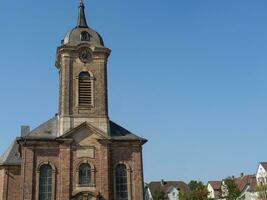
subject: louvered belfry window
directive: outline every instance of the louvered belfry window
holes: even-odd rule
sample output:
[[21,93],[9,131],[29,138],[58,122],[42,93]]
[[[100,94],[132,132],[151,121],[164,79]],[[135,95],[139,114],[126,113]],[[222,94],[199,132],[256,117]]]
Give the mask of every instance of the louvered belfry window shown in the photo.
[[87,72],[81,72],[79,76],[79,106],[84,106],[89,107],[93,105],[92,82],[92,78],[91,78],[89,73]]

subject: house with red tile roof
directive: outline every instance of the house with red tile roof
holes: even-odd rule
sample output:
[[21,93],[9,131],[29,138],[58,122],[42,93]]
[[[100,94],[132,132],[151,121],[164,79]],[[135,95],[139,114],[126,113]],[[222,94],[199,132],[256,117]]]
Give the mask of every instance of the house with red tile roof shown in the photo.
[[266,185],[267,183],[267,162],[260,162],[258,165],[257,171],[256,174],[257,184],[260,185]]
[[[241,193],[239,199],[246,200],[257,200],[257,194],[256,189],[257,185],[256,176],[254,175],[245,175],[242,173],[241,172],[241,176],[236,178],[232,177],[233,178],[236,185]],[[226,195],[224,194],[227,194],[227,187],[224,182],[225,181],[209,181],[207,187],[207,188],[209,192],[208,198],[217,200],[221,200],[225,199],[222,197]]]
[[182,193],[189,193],[190,190],[188,185],[184,182],[180,181],[168,181],[160,180],[162,181],[155,182],[151,182],[147,185],[146,192],[146,200],[153,200],[153,194],[155,194],[155,192],[160,191],[164,193],[165,195],[164,199],[169,200],[175,200],[179,199],[179,195]]
[[213,199],[219,199],[220,195],[222,181],[209,181],[207,187],[208,193],[209,191],[208,198]]
[[235,183],[240,191],[241,193],[239,199],[246,200],[256,200],[258,199],[257,196],[256,188],[257,186],[256,176],[254,175],[248,175],[244,176],[242,173],[241,176],[237,178],[235,178]]

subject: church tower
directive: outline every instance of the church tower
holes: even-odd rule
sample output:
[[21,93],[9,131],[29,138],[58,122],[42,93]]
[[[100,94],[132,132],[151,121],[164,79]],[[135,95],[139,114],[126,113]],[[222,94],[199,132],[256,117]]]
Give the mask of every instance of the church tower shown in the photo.
[[80,0],[77,26],[68,32],[57,49],[56,66],[59,72],[59,114],[42,123],[31,131],[30,126],[22,126],[21,134],[0,158],[0,200],[129,200],[144,200],[143,160],[142,155],[142,147],[147,141],[109,119],[108,112],[107,73],[107,66],[110,49],[106,48],[100,35],[87,25],[84,3]]
[[56,66],[59,71],[60,80],[59,109],[59,135],[63,134],[67,131],[85,121],[92,124],[104,132],[109,136],[108,114],[107,79],[107,62],[110,52],[110,50],[104,46],[103,40],[99,34],[87,25],[83,1],[80,2],[78,17],[77,26],[68,32],[57,51],[57,55]]

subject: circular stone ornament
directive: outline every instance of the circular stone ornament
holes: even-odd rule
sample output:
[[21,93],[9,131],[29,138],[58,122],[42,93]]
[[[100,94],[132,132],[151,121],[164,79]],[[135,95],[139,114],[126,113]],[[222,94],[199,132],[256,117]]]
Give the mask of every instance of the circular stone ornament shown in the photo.
[[79,49],[79,58],[83,63],[87,63],[91,61],[92,57],[90,49],[86,47],[83,47]]

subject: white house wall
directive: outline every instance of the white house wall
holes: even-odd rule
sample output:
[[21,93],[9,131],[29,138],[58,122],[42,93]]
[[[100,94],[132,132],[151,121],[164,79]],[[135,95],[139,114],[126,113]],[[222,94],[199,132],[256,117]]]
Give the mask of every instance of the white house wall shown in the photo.
[[264,184],[267,184],[267,173],[266,171],[260,163],[259,165],[256,176],[257,182],[260,186],[261,182]]

